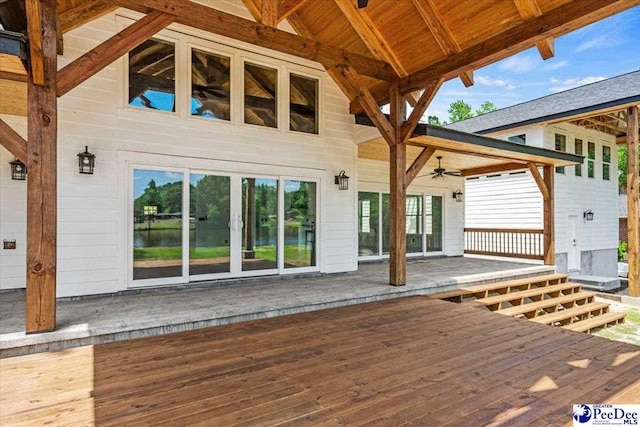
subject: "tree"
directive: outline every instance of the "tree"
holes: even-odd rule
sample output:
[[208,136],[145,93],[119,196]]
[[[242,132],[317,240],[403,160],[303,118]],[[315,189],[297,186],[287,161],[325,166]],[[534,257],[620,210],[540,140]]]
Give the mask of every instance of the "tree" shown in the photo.
[[472,107],[468,104],[462,100],[456,100],[455,102],[451,103],[448,111],[449,113],[449,119],[451,123],[467,119],[473,117]]
[[438,116],[433,115],[429,115],[428,118],[428,124],[436,125],[441,126],[443,125],[440,120]]
[[493,102],[489,101],[486,101],[481,104],[480,109],[476,110],[476,116],[477,116],[491,112],[497,110],[497,108]]
[[[626,146],[622,146],[618,148],[618,171],[619,173],[618,178],[619,188],[625,188],[627,185],[628,160],[628,154]],[[639,154],[639,162],[640,160],[640,152]]]

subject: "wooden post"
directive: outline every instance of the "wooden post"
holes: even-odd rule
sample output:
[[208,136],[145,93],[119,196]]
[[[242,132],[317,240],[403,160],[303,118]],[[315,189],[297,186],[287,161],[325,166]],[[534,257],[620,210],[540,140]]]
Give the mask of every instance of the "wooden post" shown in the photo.
[[555,171],[553,165],[545,165],[543,168],[544,182],[547,189],[547,197],[543,197],[544,223],[544,261],[545,265],[555,265],[555,233],[554,229],[555,225],[554,218],[555,214],[554,201],[554,183]]
[[391,85],[390,92],[390,123],[394,132],[394,144],[390,144],[390,267],[389,272],[391,285],[401,286],[406,284],[406,156],[407,152],[406,143],[402,138],[402,126],[405,114],[405,100],[399,93],[397,83]]
[[635,297],[640,297],[640,243],[639,174],[638,150],[639,148],[639,116],[638,107],[634,106],[627,109],[627,146],[628,152],[627,191],[628,211],[627,209],[628,243],[628,252],[629,274],[628,278],[629,290],[629,295]]
[[[52,331],[56,325],[56,270],[57,178],[56,166],[57,134],[57,108],[56,85],[57,59],[57,0],[27,1],[28,20],[39,16],[40,22],[29,22],[29,28],[40,32],[44,82],[38,86],[31,70],[28,85],[28,127],[27,160],[28,171],[27,186],[27,269],[26,292],[26,333]],[[31,7],[39,8],[39,13],[29,13]]]

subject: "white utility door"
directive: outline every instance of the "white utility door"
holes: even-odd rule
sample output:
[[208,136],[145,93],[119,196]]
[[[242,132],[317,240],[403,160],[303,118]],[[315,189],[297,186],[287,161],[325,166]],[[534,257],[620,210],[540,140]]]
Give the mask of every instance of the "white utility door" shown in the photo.
[[568,225],[569,236],[568,262],[568,271],[580,271],[580,266],[581,262],[580,255],[580,244],[579,227],[578,216],[574,215],[570,215]]

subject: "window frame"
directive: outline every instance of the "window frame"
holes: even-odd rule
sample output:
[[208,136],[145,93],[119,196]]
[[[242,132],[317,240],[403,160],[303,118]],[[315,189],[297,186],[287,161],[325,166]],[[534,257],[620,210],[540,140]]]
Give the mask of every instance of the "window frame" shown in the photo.
[[[565,154],[567,149],[566,142],[567,138],[566,135],[554,132],[554,147],[555,151],[560,152],[564,152]],[[566,171],[565,166],[560,166],[555,168],[555,173],[564,174],[566,175]],[[562,140],[563,148],[559,150],[558,146],[559,142],[558,141],[558,137],[562,137],[564,139]]]
[[[574,154],[581,156],[585,155],[584,154],[584,140],[580,138],[574,138]],[[574,172],[574,176],[578,177],[582,177],[583,176],[582,171],[582,163],[575,165]],[[580,149],[578,153],[578,150],[578,141],[580,144]]]
[[[287,69],[286,74],[286,90],[287,112],[285,132],[290,132],[296,135],[306,135],[319,137],[321,134],[321,119],[320,121],[321,113],[321,93],[322,81],[320,76],[311,75],[299,72],[296,70]],[[299,131],[291,129],[291,77],[292,75],[296,77],[316,81],[316,112],[315,116],[316,132],[311,133],[309,132]]]
[[[282,77],[283,71],[281,66],[270,64],[252,57],[241,56],[240,61],[240,68],[238,72],[240,76],[240,83],[241,97],[239,97],[240,109],[240,116],[238,120],[239,125],[280,132],[283,131],[283,118],[281,113],[282,109]],[[276,71],[276,85],[275,104],[276,112],[275,127],[263,126],[257,124],[247,123],[245,119],[245,67],[247,64],[274,70]]]
[[[595,168],[597,156],[597,151],[595,143],[591,141],[587,141],[587,177],[595,180]],[[593,147],[593,159],[591,156],[591,147]]]
[[[236,76],[234,72],[235,61],[234,60],[234,54],[213,49],[203,44],[197,44],[189,42],[187,45],[188,69],[188,84],[186,84],[188,104],[186,111],[187,119],[199,120],[208,123],[229,124],[233,124],[237,122],[235,105],[237,102],[234,98],[234,92],[236,89]],[[191,105],[193,81],[192,70],[192,58],[194,49],[209,55],[223,57],[229,59],[230,94],[229,99],[230,116],[229,120],[225,120],[216,118],[209,118],[191,114]]]
[[[612,151],[611,147],[603,144],[602,147],[602,179],[605,181],[611,181],[611,165]],[[608,152],[609,160],[606,162],[605,153],[606,149]],[[604,173],[606,169],[606,174]]]

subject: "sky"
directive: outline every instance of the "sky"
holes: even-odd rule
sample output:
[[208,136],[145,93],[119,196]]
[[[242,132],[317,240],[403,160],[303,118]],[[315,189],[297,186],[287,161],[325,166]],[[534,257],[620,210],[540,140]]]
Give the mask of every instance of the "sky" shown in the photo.
[[436,115],[443,121],[449,121],[448,107],[451,103],[460,99],[471,105],[474,112],[485,101],[491,101],[499,108],[503,108],[547,95],[634,71],[640,70],[640,6],[638,6],[555,39],[555,57],[544,61],[535,47],[480,69],[474,71],[474,85],[466,89],[459,78],[445,82],[436,95],[427,111],[427,115]]

